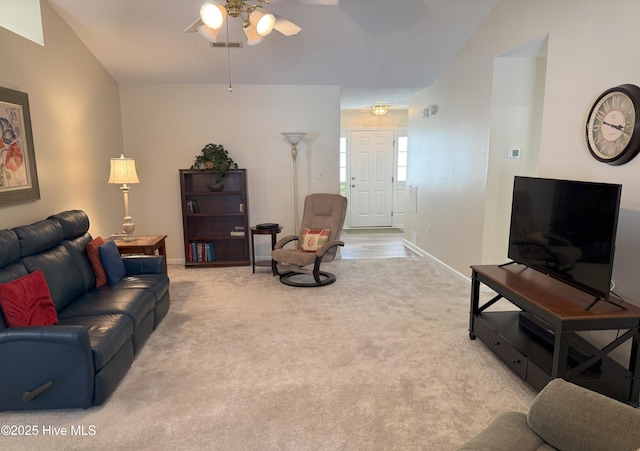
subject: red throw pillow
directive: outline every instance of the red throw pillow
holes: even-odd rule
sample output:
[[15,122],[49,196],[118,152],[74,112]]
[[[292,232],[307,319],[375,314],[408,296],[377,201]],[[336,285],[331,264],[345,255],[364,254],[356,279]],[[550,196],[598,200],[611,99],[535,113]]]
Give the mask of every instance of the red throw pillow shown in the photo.
[[104,286],[108,284],[107,276],[99,256],[99,247],[105,243],[104,239],[100,237],[96,237],[96,238],[89,242],[86,249],[88,257],[94,272],[96,280],[96,287]]
[[330,230],[328,229],[317,230],[315,229],[304,228],[302,237],[301,250],[305,252],[315,252],[323,246],[328,240]]
[[7,326],[12,327],[39,326],[58,324],[58,317],[44,275],[41,270],[37,270],[27,275],[5,284],[0,284],[0,306],[4,315]]

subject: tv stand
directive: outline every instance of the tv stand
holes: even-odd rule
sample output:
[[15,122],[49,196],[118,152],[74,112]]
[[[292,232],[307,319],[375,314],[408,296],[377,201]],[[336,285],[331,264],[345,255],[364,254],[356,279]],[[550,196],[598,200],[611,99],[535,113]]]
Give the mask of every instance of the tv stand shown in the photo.
[[605,302],[613,305],[623,310],[627,310],[627,308],[617,303],[612,301],[609,299],[604,299],[600,297],[596,297],[585,309],[585,311],[587,311],[591,309],[596,303],[601,302]]
[[[640,307],[619,300],[619,305],[607,302],[594,302],[590,295],[578,289],[537,271],[524,271],[525,265],[505,265],[472,265],[471,299],[469,333],[471,339],[479,338],[514,371],[535,389],[540,390],[551,380],[558,377],[632,405],[638,405],[640,393]],[[577,332],[617,329],[616,338],[601,348],[588,341]],[[610,356],[612,351],[630,340],[631,344],[627,366],[620,364]],[[497,293],[492,299],[480,304],[480,283]],[[522,316],[526,316],[529,326],[520,323]],[[502,298],[510,303],[496,305]]]

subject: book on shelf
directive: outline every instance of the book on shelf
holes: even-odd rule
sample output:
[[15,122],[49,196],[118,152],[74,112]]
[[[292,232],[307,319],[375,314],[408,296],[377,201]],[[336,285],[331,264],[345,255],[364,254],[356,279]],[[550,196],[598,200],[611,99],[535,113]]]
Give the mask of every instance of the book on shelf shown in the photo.
[[187,209],[188,213],[200,213],[200,208],[197,200],[187,200]]
[[245,232],[243,231],[239,231],[233,230],[235,231],[231,231],[230,234],[232,236],[244,236],[245,234]]
[[190,262],[208,262],[216,260],[216,254],[215,247],[213,242],[203,241],[191,241],[189,247],[189,254],[188,258]]

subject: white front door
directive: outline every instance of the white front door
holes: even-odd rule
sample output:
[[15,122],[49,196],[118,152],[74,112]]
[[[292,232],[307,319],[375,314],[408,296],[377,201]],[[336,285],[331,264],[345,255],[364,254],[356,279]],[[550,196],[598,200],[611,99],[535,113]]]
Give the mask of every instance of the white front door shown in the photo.
[[393,161],[395,131],[374,131],[351,131],[350,148],[351,172],[350,189],[351,196],[350,221],[350,227],[367,227],[392,226],[393,176],[394,172]]

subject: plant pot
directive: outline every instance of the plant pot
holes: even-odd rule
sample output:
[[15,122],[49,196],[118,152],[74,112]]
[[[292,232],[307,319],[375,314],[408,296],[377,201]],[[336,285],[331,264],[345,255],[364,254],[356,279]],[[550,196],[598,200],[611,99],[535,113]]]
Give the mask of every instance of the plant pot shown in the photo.
[[214,163],[210,161],[205,161],[204,164],[205,169],[212,169],[214,165]]
[[215,192],[219,192],[223,190],[224,186],[224,184],[220,183],[217,183],[213,184],[208,184],[207,186],[210,191]]

